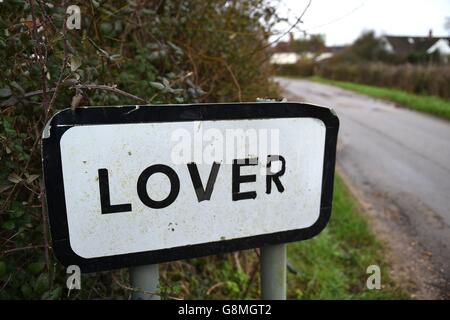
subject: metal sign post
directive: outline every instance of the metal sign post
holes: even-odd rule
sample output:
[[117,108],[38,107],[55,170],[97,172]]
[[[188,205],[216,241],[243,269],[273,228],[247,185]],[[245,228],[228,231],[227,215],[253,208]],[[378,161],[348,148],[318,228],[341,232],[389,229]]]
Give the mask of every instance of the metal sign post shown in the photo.
[[160,300],[159,271],[159,264],[153,264],[151,265],[145,265],[141,266],[133,267],[129,269],[130,275],[130,281],[133,288],[138,289],[133,294],[133,300]]
[[266,300],[286,300],[286,244],[281,244],[279,245],[275,245],[262,247],[260,253],[261,275],[261,299]]

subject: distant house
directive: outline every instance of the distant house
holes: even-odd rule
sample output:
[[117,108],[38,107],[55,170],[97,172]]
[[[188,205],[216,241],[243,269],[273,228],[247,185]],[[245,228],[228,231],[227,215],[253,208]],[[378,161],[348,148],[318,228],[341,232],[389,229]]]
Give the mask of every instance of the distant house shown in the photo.
[[433,37],[431,31],[427,37],[405,36],[395,36],[385,35],[380,38],[385,51],[403,57],[407,57],[416,54],[430,54],[439,53],[447,63],[450,52],[450,37]]
[[427,53],[431,54],[437,51],[441,54],[444,55],[450,55],[450,38],[442,38],[437,41],[428,49],[427,48]]
[[270,62],[273,64],[283,65],[288,64],[293,64],[297,63],[300,59],[300,57],[297,53],[293,51],[290,44],[292,42],[282,42],[277,42],[276,46],[271,49],[271,55]]
[[283,65],[286,64],[294,64],[301,60],[309,60],[319,62],[330,58],[337,52],[343,49],[345,47],[341,46],[329,47],[324,48],[323,52],[304,52],[298,53],[293,51],[291,47],[289,42],[279,42],[272,50],[270,61],[273,64]]
[[345,46],[328,46],[324,48],[324,52],[323,52],[316,56],[314,60],[317,62],[320,62],[331,58],[337,53],[345,49],[347,47]]
[[286,64],[294,64],[298,62],[300,58],[300,55],[294,52],[276,52],[271,55],[270,62],[273,64],[283,65]]

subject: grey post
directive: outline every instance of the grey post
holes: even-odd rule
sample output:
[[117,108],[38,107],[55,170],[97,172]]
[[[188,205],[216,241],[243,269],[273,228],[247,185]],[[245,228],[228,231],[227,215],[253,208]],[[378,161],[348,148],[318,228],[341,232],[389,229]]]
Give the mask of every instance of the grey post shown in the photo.
[[[160,300],[159,271],[159,264],[154,264],[152,265],[145,265],[141,266],[133,267],[129,269],[130,273],[130,279],[132,287],[140,290],[133,293],[133,299],[138,300]],[[157,293],[157,295],[153,295],[150,293]]]
[[286,247],[285,243],[280,245],[274,245],[262,247],[260,251],[261,275],[261,299],[266,300],[286,300]]

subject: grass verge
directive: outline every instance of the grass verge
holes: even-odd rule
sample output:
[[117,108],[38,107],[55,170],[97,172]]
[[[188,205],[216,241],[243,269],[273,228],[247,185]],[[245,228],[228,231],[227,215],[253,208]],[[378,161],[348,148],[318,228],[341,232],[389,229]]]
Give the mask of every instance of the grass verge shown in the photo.
[[366,85],[350,82],[325,79],[320,77],[315,76],[308,79],[321,83],[335,85],[335,86],[365,94],[370,96],[387,99],[408,108],[438,116],[443,118],[450,119],[450,101],[434,96],[413,94],[402,90],[379,87]]
[[[408,297],[389,277],[389,267],[384,260],[382,246],[369,229],[367,219],[359,212],[359,207],[346,188],[341,178],[337,175],[335,181],[333,211],[329,224],[322,233],[313,239],[288,245],[289,270],[288,275],[288,298],[293,299],[400,299]],[[256,250],[218,256],[195,259],[162,265],[163,290],[167,295],[188,299],[259,299],[259,260]],[[368,265],[380,265],[382,289],[378,290],[367,290],[366,285],[367,276],[366,271]]]

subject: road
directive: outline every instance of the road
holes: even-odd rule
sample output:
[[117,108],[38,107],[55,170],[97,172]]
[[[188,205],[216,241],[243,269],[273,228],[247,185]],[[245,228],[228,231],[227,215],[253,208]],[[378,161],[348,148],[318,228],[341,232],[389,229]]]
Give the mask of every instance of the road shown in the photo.
[[370,212],[375,223],[375,229],[382,234],[392,252],[392,260],[400,265],[397,272],[402,273],[401,277],[415,282],[418,298],[450,298],[450,121],[443,120],[397,106],[392,103],[372,98],[346,90],[310,81],[276,78],[289,100],[297,100],[330,107],[336,111],[340,120],[340,127],[337,160],[337,165]]

